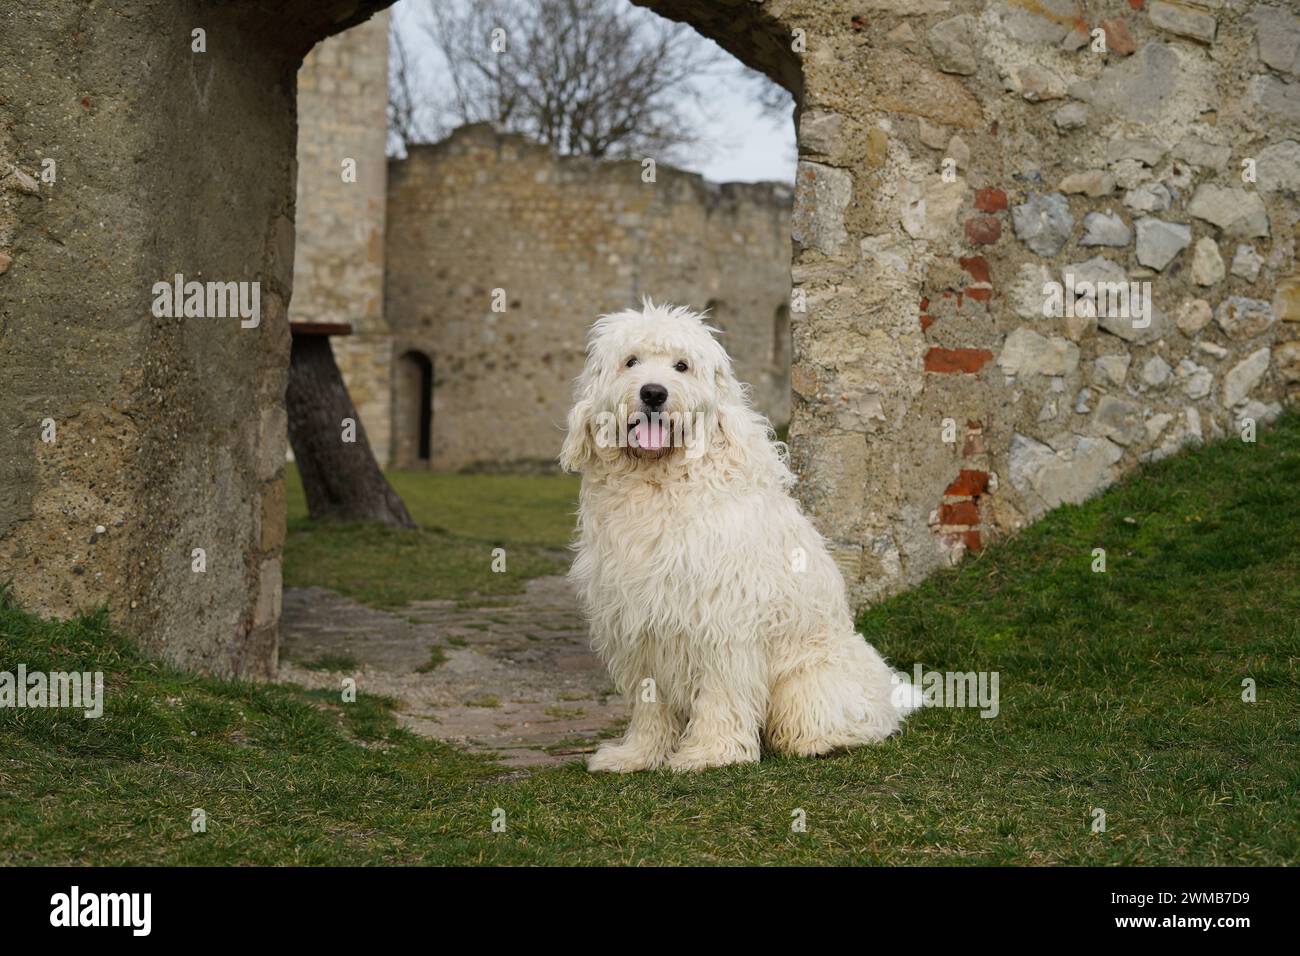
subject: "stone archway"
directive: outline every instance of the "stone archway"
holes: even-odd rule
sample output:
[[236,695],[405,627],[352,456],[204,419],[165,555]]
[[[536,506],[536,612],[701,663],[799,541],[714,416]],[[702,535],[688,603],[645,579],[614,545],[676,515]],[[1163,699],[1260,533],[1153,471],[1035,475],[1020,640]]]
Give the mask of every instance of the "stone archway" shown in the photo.
[[[1100,25],[1074,0],[1021,4],[992,0],[873,0],[855,14],[811,0],[643,0],[643,5],[695,28],[796,93],[800,158],[794,217],[791,446],[802,502],[828,539],[856,603],[898,590],[984,541],[1098,489],[1140,461],[1234,429],[1243,416],[1267,420],[1300,385],[1300,283],[1294,248],[1300,76],[1283,37],[1300,37],[1300,18],[1272,4],[1209,5],[1194,16],[1119,7]],[[102,602],[148,652],[182,666],[223,674],[265,675],[275,670],[283,516],[284,405],[293,250],[295,71],[312,44],[372,16],[386,0],[295,0],[282,4],[139,1],[131,15],[85,19],[78,0],[50,0],[9,12],[0,41],[0,402],[0,571],[31,610],[61,615]],[[1151,280],[1156,308],[1150,327],[1042,315],[1044,280],[1092,268]],[[154,317],[150,289],[173,276],[260,284],[259,321]],[[1120,198],[1154,204],[1141,230]],[[1259,180],[1242,186],[1241,154],[1258,162]],[[205,546],[209,570],[194,574],[188,554]],[[1092,26],[1108,38],[1107,53],[1092,53]],[[1088,245],[1089,230],[1105,226],[1106,243]],[[963,434],[945,442],[943,422],[954,422]]]

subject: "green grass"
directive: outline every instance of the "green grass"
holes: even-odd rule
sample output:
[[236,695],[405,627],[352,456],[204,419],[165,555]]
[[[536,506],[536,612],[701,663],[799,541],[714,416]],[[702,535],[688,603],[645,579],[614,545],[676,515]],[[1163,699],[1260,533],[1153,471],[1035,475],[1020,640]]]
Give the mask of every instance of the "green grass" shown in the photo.
[[355,659],[345,655],[327,655],[304,664],[307,669],[325,671],[355,671],[358,665]]
[[557,719],[573,719],[585,716],[585,709],[580,707],[572,707],[552,706],[545,709],[544,712],[547,716]]
[[[1250,445],[1232,441],[1148,468],[1098,500],[1058,511],[1022,534],[870,611],[860,620],[867,637],[900,666],[1000,672],[1001,713],[989,721],[969,709],[925,709],[910,720],[905,733],[879,745],[819,760],[767,758],[760,764],[687,775],[589,776],[576,764],[520,775],[396,728],[385,700],[365,696],[345,706],[336,693],[188,678],[140,658],[99,617],[44,623],[0,601],[0,668],[104,670],[108,686],[104,718],[90,721],[58,710],[0,710],[0,863],[512,863],[869,863],[1288,864],[1300,856],[1300,421],[1294,415]],[[190,833],[191,809],[207,810],[208,833]],[[1107,573],[1091,573],[1093,547],[1107,548]],[[1106,810],[1107,832],[1091,833],[1092,808]],[[1258,683],[1257,703],[1241,701],[1246,676]],[[506,832],[492,833],[492,812],[506,810]],[[806,813],[807,833],[790,831],[795,810]]]
[[[578,480],[570,476],[465,475],[423,472],[392,472],[388,476],[419,528],[409,532],[373,524],[313,522],[309,519],[298,471],[291,465],[286,468],[288,526],[284,557],[284,584],[290,587],[322,586],[374,607],[396,609],[416,600],[453,599],[476,605],[497,595],[519,593],[531,577],[563,573],[569,564],[566,548],[573,534]],[[504,549],[505,571],[493,571],[496,548]]]
[[429,673],[435,670],[446,662],[447,657],[444,648],[437,646],[430,647],[430,660],[416,669],[416,673]]

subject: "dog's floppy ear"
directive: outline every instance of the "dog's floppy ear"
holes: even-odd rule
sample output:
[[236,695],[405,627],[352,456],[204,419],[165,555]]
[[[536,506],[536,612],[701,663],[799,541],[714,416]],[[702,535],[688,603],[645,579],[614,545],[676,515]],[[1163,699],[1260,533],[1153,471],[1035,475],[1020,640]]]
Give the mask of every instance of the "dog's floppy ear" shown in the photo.
[[748,480],[756,478],[787,489],[793,484],[793,477],[774,437],[770,424],[765,417],[751,407],[746,387],[735,378],[729,363],[719,366],[716,372],[717,404],[715,412],[716,429],[711,452],[723,467]]
[[744,388],[734,375],[728,358],[718,364],[715,373],[715,386],[718,399],[716,413],[718,428],[730,452],[742,456],[753,439],[752,430],[753,414],[749,407]]
[[559,463],[565,471],[578,472],[595,453],[593,442],[591,417],[594,408],[595,378],[589,362],[583,373],[575,390],[575,402],[567,417],[567,431],[559,457]]

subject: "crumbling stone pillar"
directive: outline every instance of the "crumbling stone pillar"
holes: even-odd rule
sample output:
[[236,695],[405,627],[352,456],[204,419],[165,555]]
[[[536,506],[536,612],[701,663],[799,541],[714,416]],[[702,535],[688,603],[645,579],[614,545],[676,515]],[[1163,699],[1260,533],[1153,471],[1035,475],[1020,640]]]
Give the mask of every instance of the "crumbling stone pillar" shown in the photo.
[[[40,4],[8,5],[0,16],[0,414],[0,578],[11,581],[19,601],[34,612],[63,616],[100,604],[149,652],[181,666],[224,675],[264,676],[274,672],[284,523],[285,392],[290,342],[286,313],[293,267],[294,81],[300,60],[318,39],[360,21],[382,4],[340,0],[279,5],[141,0],[88,15],[78,0],[42,0]],[[234,317],[159,317],[154,285],[181,274],[188,281],[259,284],[260,314],[255,328]]]

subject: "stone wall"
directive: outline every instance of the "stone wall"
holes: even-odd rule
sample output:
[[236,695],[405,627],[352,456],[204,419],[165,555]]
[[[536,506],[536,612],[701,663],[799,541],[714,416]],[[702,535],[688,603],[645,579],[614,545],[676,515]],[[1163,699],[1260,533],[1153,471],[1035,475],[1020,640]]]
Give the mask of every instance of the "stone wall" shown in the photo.
[[298,128],[297,235],[291,320],[352,324],[353,335],[331,338],[332,348],[379,463],[386,466],[390,447],[392,342],[383,308],[384,248],[387,180],[386,127],[389,16],[386,11],[360,25],[315,46],[298,72]]
[[[463,127],[440,145],[412,147],[408,159],[392,161],[389,180],[386,310],[399,357],[418,351],[433,364],[432,468],[554,466],[575,378],[582,368],[586,331],[597,315],[638,304],[642,296],[711,310],[743,380],[752,384],[758,405],[780,424],[788,417],[788,355],[779,334],[790,295],[790,193],[778,184],[708,184],[701,177],[659,165],[646,183],[640,162],[605,163],[556,156],[548,149],[513,135],[499,135],[487,126]],[[415,400],[398,395],[398,465],[412,466]],[[419,381],[412,369],[398,378],[399,389]]]
[[[804,502],[828,536],[858,602],[890,593],[1066,502],[1083,500],[1140,462],[1271,419],[1300,379],[1300,279],[1295,275],[1296,191],[1300,184],[1300,20],[1283,4],[1122,0],[878,0],[844,3],[795,1],[719,11],[707,30],[726,47],[778,77],[792,73],[776,36],[802,47],[801,155],[794,221],[796,294],[806,295],[807,311],[794,313],[793,448]],[[1154,306],[1149,325],[1117,315],[1044,317],[1045,283],[1074,281],[1149,282]],[[699,20],[698,4],[667,0],[646,5],[680,19]],[[1256,181],[1241,181],[1247,159],[1255,161]]]

